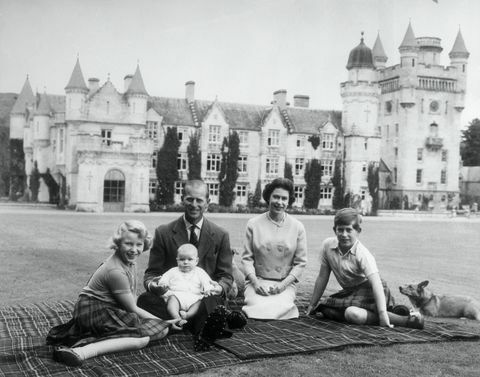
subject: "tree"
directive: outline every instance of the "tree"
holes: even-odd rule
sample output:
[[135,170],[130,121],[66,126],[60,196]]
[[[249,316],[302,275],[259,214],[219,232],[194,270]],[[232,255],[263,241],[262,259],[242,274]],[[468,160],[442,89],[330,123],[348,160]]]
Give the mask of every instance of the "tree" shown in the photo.
[[284,174],[284,178],[286,178],[292,181],[293,183],[293,178],[292,165],[290,163],[286,162],[285,161]]
[[33,167],[31,172],[29,185],[32,197],[32,201],[36,202],[38,201],[38,197],[40,185],[40,173],[38,169],[37,161],[34,161],[34,167]]
[[167,130],[164,143],[161,149],[158,151],[156,172],[158,181],[157,198],[158,203],[162,205],[173,204],[174,200],[175,181],[178,181],[178,168],[177,164],[180,142],[178,138],[176,127],[168,127]]
[[188,161],[188,179],[191,180],[197,179],[201,179],[201,161],[200,138],[200,133],[197,129],[190,138],[189,143],[187,147]]
[[372,198],[371,214],[376,215],[378,210],[379,194],[379,170],[378,163],[370,162],[368,166],[367,178],[368,186],[369,193]]
[[25,164],[24,166],[25,157],[23,149],[23,140],[19,139],[10,139],[10,153],[9,176],[10,180],[9,195],[11,200],[17,200],[19,196],[23,195],[25,187],[26,182],[25,171]]
[[308,140],[311,144],[315,151],[317,149],[320,144],[320,137],[317,135],[312,135],[308,137]]
[[249,196],[249,207],[252,208],[260,207],[261,205],[262,192],[261,189],[261,182],[262,181],[258,180],[256,185],[255,192],[254,191],[253,195]]
[[462,131],[462,137],[463,141],[461,151],[461,155],[463,162],[463,166],[480,166],[480,119],[476,118],[469,123],[469,126],[466,130]]
[[239,146],[239,137],[237,132],[233,131],[227,138],[225,136],[222,147],[222,158],[220,171],[218,179],[220,183],[219,188],[219,204],[228,207],[230,207],[234,201],[235,195],[234,191],[238,176],[238,163],[240,151]]
[[313,159],[307,163],[305,169],[305,176],[304,174],[306,184],[305,193],[304,206],[307,208],[314,209],[318,208],[318,205],[320,197],[320,186],[322,173],[321,172],[321,165],[318,159]]
[[344,199],[344,188],[342,174],[342,161],[338,157],[335,161],[334,169],[334,173],[332,179],[332,183],[334,187],[334,191],[332,201],[332,205],[333,209],[340,209],[345,206]]

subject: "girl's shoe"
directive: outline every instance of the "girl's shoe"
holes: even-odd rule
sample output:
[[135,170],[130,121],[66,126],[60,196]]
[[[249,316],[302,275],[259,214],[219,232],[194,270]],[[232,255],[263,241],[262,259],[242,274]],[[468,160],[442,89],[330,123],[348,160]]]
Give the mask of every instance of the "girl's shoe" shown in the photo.
[[70,366],[78,366],[82,365],[84,360],[80,358],[80,356],[71,348],[63,346],[58,346],[60,347],[55,347],[53,354],[53,358],[55,361],[62,362],[67,365]]

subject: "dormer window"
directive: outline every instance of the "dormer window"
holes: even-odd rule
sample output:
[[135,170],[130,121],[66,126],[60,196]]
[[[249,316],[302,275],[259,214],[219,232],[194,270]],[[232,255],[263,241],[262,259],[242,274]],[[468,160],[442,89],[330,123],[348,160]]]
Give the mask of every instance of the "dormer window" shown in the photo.
[[268,134],[267,145],[270,146],[279,146],[280,132],[279,130],[268,130]]

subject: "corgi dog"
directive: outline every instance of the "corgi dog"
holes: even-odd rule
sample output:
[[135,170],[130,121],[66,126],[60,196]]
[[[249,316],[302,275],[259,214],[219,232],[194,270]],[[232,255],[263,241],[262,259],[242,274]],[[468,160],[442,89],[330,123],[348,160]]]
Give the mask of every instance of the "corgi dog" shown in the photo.
[[464,317],[480,321],[480,303],[472,298],[465,296],[441,295],[437,295],[425,288],[430,281],[426,280],[418,284],[408,284],[399,287],[400,292],[408,297],[412,305],[419,310],[421,314],[434,317],[450,317],[459,318]]

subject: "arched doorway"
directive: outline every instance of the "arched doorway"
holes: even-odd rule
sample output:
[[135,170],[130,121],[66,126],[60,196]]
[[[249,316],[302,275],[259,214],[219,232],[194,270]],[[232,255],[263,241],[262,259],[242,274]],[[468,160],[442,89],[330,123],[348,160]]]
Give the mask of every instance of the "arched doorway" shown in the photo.
[[104,183],[104,191],[103,195],[104,209],[105,212],[124,212],[125,188],[125,178],[123,174],[120,170],[109,170],[105,176]]

